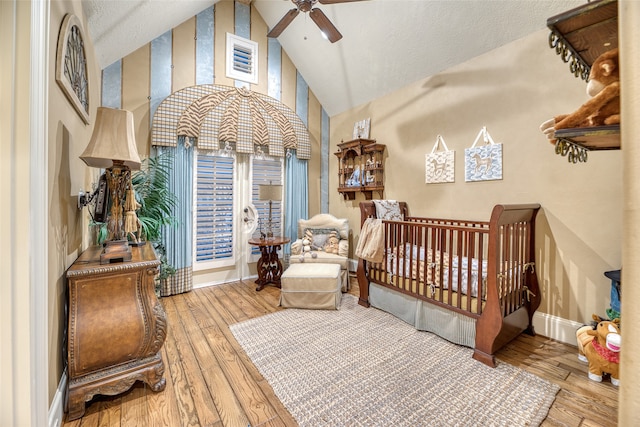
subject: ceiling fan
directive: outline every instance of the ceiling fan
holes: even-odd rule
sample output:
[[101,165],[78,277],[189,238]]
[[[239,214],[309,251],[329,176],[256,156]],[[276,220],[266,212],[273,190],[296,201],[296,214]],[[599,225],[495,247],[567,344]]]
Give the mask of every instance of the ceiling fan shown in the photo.
[[321,10],[313,7],[316,3],[325,4],[332,4],[359,1],[364,0],[290,0],[297,7],[290,10],[284,16],[271,30],[266,36],[273,38],[278,37],[300,12],[304,13],[309,12],[309,15],[325,36],[333,43],[341,39],[342,35]]

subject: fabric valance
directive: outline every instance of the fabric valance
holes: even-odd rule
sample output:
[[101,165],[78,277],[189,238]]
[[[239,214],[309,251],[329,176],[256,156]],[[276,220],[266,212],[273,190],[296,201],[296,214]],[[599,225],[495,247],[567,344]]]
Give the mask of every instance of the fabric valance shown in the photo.
[[308,160],[311,156],[309,133],[304,124],[295,112],[279,101],[271,97],[242,88],[216,85],[197,85],[182,89],[168,96],[158,107],[154,115],[151,134],[151,144],[155,146],[177,146],[179,138],[194,142],[199,148],[214,150],[231,147],[241,153],[262,153],[282,158],[288,149],[296,150],[297,158]]

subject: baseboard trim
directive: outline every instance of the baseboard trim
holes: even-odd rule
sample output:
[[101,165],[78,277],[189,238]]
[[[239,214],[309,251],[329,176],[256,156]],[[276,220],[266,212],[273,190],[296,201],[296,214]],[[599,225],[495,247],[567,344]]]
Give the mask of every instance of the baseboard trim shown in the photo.
[[63,373],[58,386],[49,410],[48,425],[50,427],[61,427],[64,415],[64,400],[67,384],[67,375],[66,370]]
[[576,330],[584,325],[584,324],[544,313],[536,312],[533,317],[532,322],[536,333],[571,345],[576,345]]
[[193,289],[197,289],[220,285],[233,282],[240,281],[240,280],[244,281],[255,282],[258,278],[258,274],[249,276],[233,280],[226,279],[218,281],[211,281],[195,284],[193,285]]

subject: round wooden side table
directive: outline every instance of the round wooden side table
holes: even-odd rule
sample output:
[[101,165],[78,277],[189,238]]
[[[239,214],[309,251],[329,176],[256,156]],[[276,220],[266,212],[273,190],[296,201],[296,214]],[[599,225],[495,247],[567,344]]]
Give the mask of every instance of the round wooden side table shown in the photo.
[[281,282],[281,277],[283,270],[282,264],[279,259],[277,252],[281,247],[281,245],[288,243],[290,239],[285,237],[275,236],[262,239],[258,238],[253,238],[249,240],[249,244],[258,246],[261,252],[261,256],[257,264],[258,278],[255,283],[258,285],[256,291],[262,290],[266,284],[272,284],[280,288]]

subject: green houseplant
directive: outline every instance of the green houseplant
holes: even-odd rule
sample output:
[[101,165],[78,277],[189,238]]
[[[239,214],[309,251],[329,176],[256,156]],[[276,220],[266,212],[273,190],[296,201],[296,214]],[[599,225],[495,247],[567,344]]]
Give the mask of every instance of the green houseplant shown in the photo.
[[140,234],[139,238],[152,243],[161,260],[160,274],[158,279],[161,281],[175,273],[175,268],[168,263],[166,257],[166,251],[161,241],[162,233],[165,226],[178,226],[177,220],[173,215],[173,210],[177,202],[175,194],[170,191],[169,186],[170,174],[174,159],[172,154],[168,152],[163,152],[154,157],[144,159],[140,170],[135,172],[132,176],[132,184],[136,193],[136,199],[141,206],[137,212],[140,223]]

